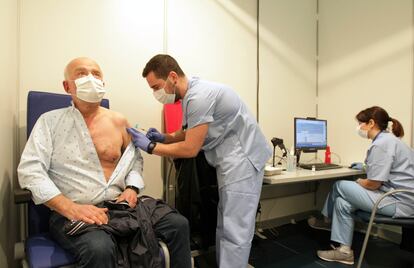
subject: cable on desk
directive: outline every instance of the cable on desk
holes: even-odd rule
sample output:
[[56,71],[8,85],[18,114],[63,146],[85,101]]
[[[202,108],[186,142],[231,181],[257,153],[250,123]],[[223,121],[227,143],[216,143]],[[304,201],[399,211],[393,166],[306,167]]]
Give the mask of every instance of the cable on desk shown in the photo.
[[340,155],[334,152],[331,152],[331,154],[337,157],[339,161],[338,163],[340,164],[341,162],[341,157],[339,156]]

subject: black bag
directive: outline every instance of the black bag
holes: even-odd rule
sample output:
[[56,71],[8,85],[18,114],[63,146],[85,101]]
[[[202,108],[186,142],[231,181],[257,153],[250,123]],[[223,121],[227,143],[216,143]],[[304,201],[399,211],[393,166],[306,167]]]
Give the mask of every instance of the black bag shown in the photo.
[[177,210],[188,219],[190,224],[191,236],[199,235],[201,239],[201,247],[206,249],[210,246],[215,245],[215,236],[217,221],[217,207],[219,198],[218,193],[217,177],[215,168],[209,165],[202,150],[196,157],[187,159],[175,159],[174,163],[176,170],[176,180],[177,184],[176,191],[176,198],[175,202]]

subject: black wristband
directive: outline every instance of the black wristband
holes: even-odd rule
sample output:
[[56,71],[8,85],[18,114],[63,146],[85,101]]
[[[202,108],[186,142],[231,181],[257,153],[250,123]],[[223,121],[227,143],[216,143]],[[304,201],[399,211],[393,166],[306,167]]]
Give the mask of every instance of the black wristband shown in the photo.
[[156,142],[153,142],[153,141],[149,143],[147,149],[147,153],[152,154],[153,151],[156,145]]
[[139,192],[139,188],[136,187],[132,185],[129,185],[124,188],[126,189],[130,189],[134,190],[137,194],[138,196]]

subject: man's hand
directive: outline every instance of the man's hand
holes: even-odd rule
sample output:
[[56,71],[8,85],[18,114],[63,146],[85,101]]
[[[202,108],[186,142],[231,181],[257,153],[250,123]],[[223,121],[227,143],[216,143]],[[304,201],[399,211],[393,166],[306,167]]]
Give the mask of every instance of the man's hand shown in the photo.
[[146,137],[150,140],[155,142],[159,142],[164,143],[165,139],[165,135],[159,132],[157,129],[153,128],[149,128],[148,133],[147,131]]
[[64,216],[71,220],[80,220],[87,223],[100,225],[109,223],[108,222],[108,218],[106,212],[109,210],[106,208],[99,208],[93,205],[89,205],[72,203],[67,210],[67,211]]
[[61,194],[59,194],[45,203],[45,205],[70,220],[80,220],[90,224],[95,224],[99,225],[108,223],[108,218],[106,212],[109,210],[106,208],[99,208],[93,205],[79,204],[72,201]]
[[148,152],[148,149],[149,145],[151,142],[144,134],[133,128],[127,128],[128,133],[131,135],[133,143],[135,147],[140,149],[146,152]]
[[125,200],[126,201],[127,201],[130,207],[133,208],[136,206],[138,198],[137,197],[137,193],[132,189],[126,188],[122,194],[117,198],[116,203],[118,203]]

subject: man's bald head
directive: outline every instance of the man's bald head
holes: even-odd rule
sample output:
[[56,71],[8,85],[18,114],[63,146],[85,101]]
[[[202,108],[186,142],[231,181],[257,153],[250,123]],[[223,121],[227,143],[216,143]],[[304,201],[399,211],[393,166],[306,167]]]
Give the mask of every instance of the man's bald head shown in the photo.
[[99,65],[92,59],[85,57],[80,57],[72,60],[68,63],[64,70],[64,77],[63,86],[66,92],[76,97],[76,86],[74,80],[87,76],[91,74],[97,79],[103,81],[103,74]]
[[97,78],[102,80],[103,78],[102,70],[101,69],[97,62],[90,58],[86,57],[79,57],[70,61],[66,66],[64,70],[64,76],[65,80],[74,80],[79,78],[83,76],[87,76],[89,73],[93,75]]

